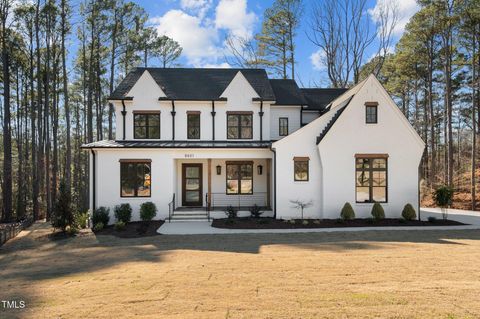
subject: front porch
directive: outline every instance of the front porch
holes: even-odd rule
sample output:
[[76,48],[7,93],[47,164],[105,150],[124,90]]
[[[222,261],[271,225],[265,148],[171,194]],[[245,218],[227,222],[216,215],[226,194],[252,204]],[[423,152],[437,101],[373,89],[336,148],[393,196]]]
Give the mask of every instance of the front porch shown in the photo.
[[248,158],[234,159],[228,158],[216,159],[209,158],[205,159],[174,159],[176,190],[169,205],[169,220],[179,217],[183,219],[206,219],[225,217],[224,211],[231,206],[238,211],[240,215],[246,215],[253,206],[257,205],[262,211],[272,211],[272,162],[270,158]]

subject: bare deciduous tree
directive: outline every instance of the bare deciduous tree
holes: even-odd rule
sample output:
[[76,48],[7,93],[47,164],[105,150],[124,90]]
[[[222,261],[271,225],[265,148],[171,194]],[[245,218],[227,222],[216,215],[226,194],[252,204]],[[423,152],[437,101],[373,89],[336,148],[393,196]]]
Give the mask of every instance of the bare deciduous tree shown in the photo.
[[[322,51],[327,69],[327,73],[332,85],[336,87],[346,87],[350,81],[358,83],[360,75],[360,70],[365,61],[366,52],[374,43],[378,43],[377,56],[385,56],[390,48],[392,33],[398,20],[398,10],[396,2],[383,2],[374,9],[370,15],[364,14],[367,10],[367,0],[348,0],[342,1],[326,0],[315,2],[312,10],[311,31],[308,35],[309,39]],[[371,16],[376,20],[376,31],[371,26]],[[382,65],[384,59],[377,59]],[[377,42],[373,41],[378,37]]]

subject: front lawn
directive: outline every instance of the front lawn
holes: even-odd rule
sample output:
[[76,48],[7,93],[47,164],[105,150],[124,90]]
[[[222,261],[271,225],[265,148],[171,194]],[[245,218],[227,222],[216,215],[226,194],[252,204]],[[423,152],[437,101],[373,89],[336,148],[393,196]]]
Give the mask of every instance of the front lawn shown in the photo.
[[375,220],[370,218],[366,219],[340,220],[342,219],[303,219],[285,220],[269,218],[257,218],[246,217],[242,218],[234,218],[214,219],[212,223],[212,227],[234,229],[287,229],[310,228],[326,228],[349,227],[368,227],[391,226],[446,226],[465,225],[461,223],[451,220],[442,220],[422,221],[414,220],[392,219],[387,219]]
[[429,318],[480,318],[479,292],[480,288],[480,232],[476,230],[380,231],[317,233],[157,236],[126,239],[109,236],[76,237],[53,242],[41,236],[51,232],[49,225],[37,223],[0,248],[0,300],[25,300],[25,309],[0,310],[0,318],[230,318]]

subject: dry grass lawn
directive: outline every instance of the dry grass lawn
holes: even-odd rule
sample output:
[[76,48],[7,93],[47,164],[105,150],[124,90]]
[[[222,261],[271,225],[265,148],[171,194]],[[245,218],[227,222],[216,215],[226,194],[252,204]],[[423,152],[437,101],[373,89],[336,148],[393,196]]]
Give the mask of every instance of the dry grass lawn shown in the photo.
[[26,300],[26,308],[22,310],[0,310],[1,318],[158,318],[470,318],[480,318],[480,231],[378,231],[351,233],[263,234],[200,236],[160,236],[138,239],[120,239],[109,236],[87,237],[52,242],[38,237],[50,231],[45,224],[37,224],[0,249],[0,300]]

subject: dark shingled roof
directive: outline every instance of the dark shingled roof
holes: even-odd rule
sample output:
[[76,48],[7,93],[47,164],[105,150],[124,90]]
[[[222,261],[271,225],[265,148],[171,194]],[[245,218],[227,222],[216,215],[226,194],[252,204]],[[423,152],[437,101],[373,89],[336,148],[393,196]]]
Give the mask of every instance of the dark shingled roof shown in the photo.
[[275,97],[275,101],[276,99],[275,105],[306,105],[307,103],[295,80],[289,79],[271,79],[270,84],[273,90]]
[[316,142],[317,146],[323,139],[327,134],[331,128],[349,104],[352,99],[354,95],[351,96],[345,100],[339,105],[337,110],[333,116],[327,124],[323,130],[317,138]]
[[325,108],[327,107],[329,103],[342,94],[348,90],[344,88],[303,88],[300,89],[304,96],[307,102],[308,106],[305,110],[309,110],[320,111],[321,113],[325,112]]
[[123,99],[141,76],[147,69],[151,75],[167,96],[166,98],[182,100],[218,100],[224,91],[239,71],[241,72],[253,88],[262,99],[271,101],[275,100],[275,96],[269,82],[265,69],[231,69],[209,68],[141,68],[139,67],[130,72],[111,94],[110,99]]
[[166,141],[162,140],[152,141],[126,140],[104,140],[82,145],[81,148],[154,148],[187,148],[191,149],[200,148],[269,148],[272,142],[268,141]]

